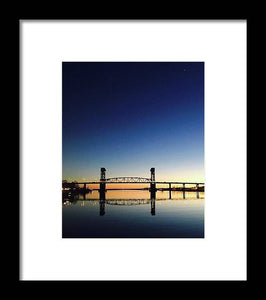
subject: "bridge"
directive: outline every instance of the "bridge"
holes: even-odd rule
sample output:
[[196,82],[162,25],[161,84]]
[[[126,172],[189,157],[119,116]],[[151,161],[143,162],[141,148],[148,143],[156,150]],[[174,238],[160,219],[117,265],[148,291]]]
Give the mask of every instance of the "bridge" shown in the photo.
[[173,184],[178,185],[182,185],[182,186],[181,190],[185,191],[186,190],[186,186],[191,185],[195,187],[190,187],[190,189],[192,189],[196,191],[198,191],[203,188],[204,191],[205,184],[200,182],[192,182],[170,181],[156,181],[155,178],[155,168],[151,168],[150,171],[150,177],[114,177],[106,178],[106,170],[105,168],[101,168],[100,173],[100,180],[98,181],[76,182],[70,184],[74,184],[83,185],[83,190],[85,191],[87,190],[87,186],[93,184],[99,184],[99,191],[103,194],[106,190],[107,192],[106,185],[107,184],[149,184],[150,188],[149,189],[152,194],[158,190],[155,185],[162,184],[170,186],[167,190],[171,193]]
[[151,179],[150,178],[136,177],[117,177],[113,178],[106,178],[106,183],[150,183],[151,181]]

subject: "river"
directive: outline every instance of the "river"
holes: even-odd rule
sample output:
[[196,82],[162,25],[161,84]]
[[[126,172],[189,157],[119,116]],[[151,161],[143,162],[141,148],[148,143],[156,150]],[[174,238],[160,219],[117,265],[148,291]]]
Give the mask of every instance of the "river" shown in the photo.
[[62,204],[62,237],[65,238],[204,238],[204,192],[193,192],[171,191],[156,191],[155,199],[151,199],[151,195],[149,191],[132,190],[109,190],[102,195],[95,190],[90,193],[68,196],[70,197],[63,197]]

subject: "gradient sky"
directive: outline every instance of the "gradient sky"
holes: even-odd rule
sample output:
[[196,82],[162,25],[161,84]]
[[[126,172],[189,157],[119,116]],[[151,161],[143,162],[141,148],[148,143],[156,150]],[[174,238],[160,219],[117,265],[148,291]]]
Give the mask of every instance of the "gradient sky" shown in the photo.
[[204,62],[198,62],[138,62],[63,62],[63,179],[80,181],[89,180],[99,180],[101,166],[106,168],[106,177],[127,176],[133,176],[150,177],[150,168],[155,166],[156,180],[199,181],[204,182]]

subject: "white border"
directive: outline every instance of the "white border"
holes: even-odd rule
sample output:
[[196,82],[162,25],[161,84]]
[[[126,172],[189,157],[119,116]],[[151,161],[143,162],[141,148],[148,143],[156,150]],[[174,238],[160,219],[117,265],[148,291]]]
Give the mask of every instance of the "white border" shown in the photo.
[[[21,126],[22,134],[21,155],[22,161],[21,184],[21,280],[246,280],[246,21],[29,21],[25,20],[20,22],[21,54]],[[62,114],[61,67],[62,61],[205,61],[205,172],[206,178],[205,239],[61,239],[61,200],[60,189],[62,165]],[[41,192],[39,188],[45,188],[47,193]]]

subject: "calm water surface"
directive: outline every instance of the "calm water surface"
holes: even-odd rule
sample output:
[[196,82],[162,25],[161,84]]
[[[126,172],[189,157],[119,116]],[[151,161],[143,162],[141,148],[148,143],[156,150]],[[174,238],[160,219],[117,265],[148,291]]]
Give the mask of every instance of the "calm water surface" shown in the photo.
[[204,192],[197,193],[193,192],[171,191],[171,199],[169,199],[169,191],[156,191],[156,199],[151,199],[150,191],[123,191],[107,191],[103,197],[97,190],[83,195],[82,194],[69,198],[63,198],[63,230],[62,234],[63,238],[204,238]]

